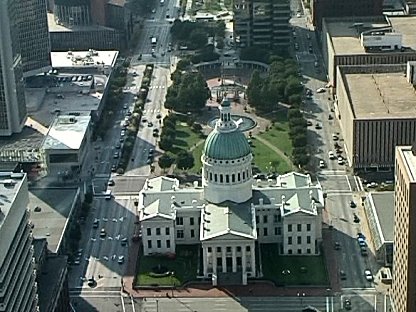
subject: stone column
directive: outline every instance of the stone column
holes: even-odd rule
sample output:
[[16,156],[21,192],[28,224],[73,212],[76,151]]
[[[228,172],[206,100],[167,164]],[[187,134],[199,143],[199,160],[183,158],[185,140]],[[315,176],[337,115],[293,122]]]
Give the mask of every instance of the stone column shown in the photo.
[[216,246],[212,246],[212,268],[213,274],[217,275],[217,261],[216,250]]
[[251,249],[250,255],[251,253],[251,258],[252,276],[254,277],[256,276],[255,259],[255,254],[254,245],[252,245],[250,251]]
[[246,255],[246,246],[242,246],[242,269],[243,275],[246,274],[246,260],[247,262]]
[[237,263],[236,250],[236,246],[232,246],[232,272],[237,272]]
[[226,261],[226,252],[224,252],[224,248],[225,248],[227,247],[222,247],[222,272],[225,273],[227,272]]
[[204,277],[207,277],[208,273],[208,253],[206,245],[204,248],[203,246],[203,271]]

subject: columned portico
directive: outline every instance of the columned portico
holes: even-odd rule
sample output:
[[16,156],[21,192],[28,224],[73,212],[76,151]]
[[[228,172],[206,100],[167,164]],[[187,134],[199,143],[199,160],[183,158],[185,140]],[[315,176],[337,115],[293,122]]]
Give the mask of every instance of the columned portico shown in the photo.
[[[255,271],[255,261],[254,242],[235,244],[231,246],[224,245],[221,243],[227,244],[227,242],[220,242],[216,243],[212,242],[203,243],[203,254],[204,258],[203,261],[204,269],[203,267],[204,276],[208,277],[210,273],[214,274],[221,273],[236,273],[241,272],[242,275],[247,273],[251,276],[256,276]],[[231,248],[231,252],[227,252],[227,247]]]

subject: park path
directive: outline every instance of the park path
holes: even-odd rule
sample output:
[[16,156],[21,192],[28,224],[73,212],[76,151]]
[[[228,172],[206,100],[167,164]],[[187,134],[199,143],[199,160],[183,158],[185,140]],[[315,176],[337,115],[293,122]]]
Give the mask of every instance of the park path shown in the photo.
[[287,162],[287,163],[292,169],[292,170],[296,171],[297,169],[292,162],[290,158],[286,155],[278,148],[272,144],[268,141],[259,136],[255,136],[254,138],[262,143],[268,147],[281,157],[283,159]]

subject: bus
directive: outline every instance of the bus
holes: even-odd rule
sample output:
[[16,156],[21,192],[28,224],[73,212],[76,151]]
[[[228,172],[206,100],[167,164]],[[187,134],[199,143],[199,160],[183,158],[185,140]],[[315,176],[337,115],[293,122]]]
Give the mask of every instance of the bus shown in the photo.
[[157,41],[156,37],[151,37],[151,43],[154,47],[157,43]]

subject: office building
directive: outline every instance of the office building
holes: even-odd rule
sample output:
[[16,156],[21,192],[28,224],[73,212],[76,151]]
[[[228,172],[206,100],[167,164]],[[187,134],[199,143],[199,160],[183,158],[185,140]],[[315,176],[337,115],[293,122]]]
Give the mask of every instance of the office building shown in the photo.
[[17,15],[19,32],[18,30],[24,76],[27,77],[47,72],[51,69],[50,48],[50,42],[47,17],[46,0],[26,0],[24,1],[18,1],[18,10],[19,14]]
[[409,62],[408,67],[404,65],[364,66],[337,66],[337,77],[338,85],[336,89],[336,99],[334,106],[335,116],[339,121],[344,141],[343,147],[351,166],[357,171],[373,170],[388,171],[393,170],[395,159],[395,147],[399,145],[409,145],[416,141],[416,112],[413,106],[416,100],[415,85],[416,81],[414,75],[409,74],[415,69],[415,62]]
[[414,30],[416,26],[416,17],[412,16],[394,16],[389,17],[356,17],[334,18],[326,18],[323,20],[321,37],[323,58],[328,71],[327,76],[330,83],[335,89],[337,85],[336,72],[337,66],[377,65],[396,64],[406,64],[407,62],[416,60],[416,38]]
[[284,49],[288,47],[290,42],[290,30],[289,26],[290,12],[290,3],[286,0],[236,0],[234,6],[234,39],[236,44],[240,47],[244,47],[257,46],[267,48]]
[[416,216],[414,212],[416,208],[416,145],[411,146],[401,146],[396,148],[395,179],[395,183],[394,240],[393,269],[393,285],[391,289],[394,311],[399,312],[416,311],[416,285],[413,278],[416,276]]
[[343,0],[310,0],[309,4],[311,9],[312,17],[312,22],[315,27],[320,30],[322,25],[322,19],[329,17],[346,17],[369,16],[381,16],[383,7],[383,0],[351,0],[347,1]]
[[9,136],[22,130],[26,117],[26,109],[24,93],[23,68],[19,37],[18,17],[19,15],[19,5],[18,1],[1,1],[0,4],[0,92],[0,136]]
[[34,269],[31,229],[29,225],[28,198],[27,178],[25,174],[19,173],[15,174],[9,173],[0,173],[0,180],[0,245],[0,312],[28,312],[37,311],[38,300],[37,297],[36,275]]
[[178,180],[166,177],[148,179],[139,195],[138,206],[138,214],[141,226],[144,256],[155,253],[175,253],[177,245],[186,244],[201,244],[203,266],[200,274],[207,278],[212,278],[213,285],[222,284],[233,278],[235,284],[247,284],[247,277],[256,277],[258,273],[256,269],[260,260],[256,258],[255,246],[257,242],[263,244],[274,244],[282,255],[298,255],[309,256],[319,254],[322,237],[322,212],[324,201],[321,185],[313,185],[310,176],[297,173],[290,173],[280,176],[264,185],[253,186],[251,149],[247,139],[231,116],[230,102],[226,98],[220,106],[220,117],[216,123],[215,128],[207,137],[201,160],[203,164],[202,187],[196,181],[193,187],[180,187]]

